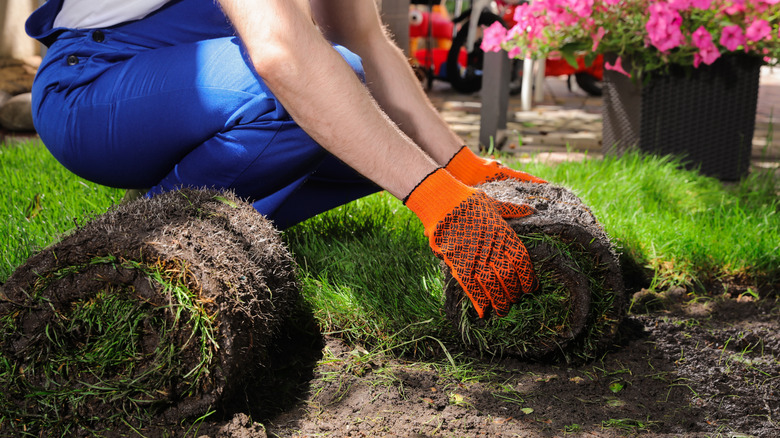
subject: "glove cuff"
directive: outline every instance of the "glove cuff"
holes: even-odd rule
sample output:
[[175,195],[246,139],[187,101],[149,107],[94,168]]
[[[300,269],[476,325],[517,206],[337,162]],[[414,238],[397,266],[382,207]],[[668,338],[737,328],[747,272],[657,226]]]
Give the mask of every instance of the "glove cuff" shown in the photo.
[[476,190],[463,184],[443,168],[439,168],[424,178],[402,202],[419,217],[425,228],[427,235],[429,228],[433,227],[458,206],[466,199],[473,194]]
[[488,162],[477,155],[466,146],[463,146],[450,160],[444,168],[456,178],[465,184],[471,186],[477,185],[485,181],[489,177],[489,173],[485,167]]
[[463,146],[450,160],[445,167],[453,176],[468,186],[477,186],[484,183],[500,180],[513,179],[524,182],[543,183],[547,182],[525,172],[513,170],[502,165],[497,161],[483,158],[478,156],[467,147]]

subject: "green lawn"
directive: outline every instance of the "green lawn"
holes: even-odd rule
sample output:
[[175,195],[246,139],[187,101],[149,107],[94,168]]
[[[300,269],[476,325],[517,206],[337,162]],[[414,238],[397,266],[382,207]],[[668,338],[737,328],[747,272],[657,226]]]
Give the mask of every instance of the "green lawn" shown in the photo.
[[[720,294],[724,290],[701,289],[715,280],[737,280],[757,291],[780,282],[780,208],[777,179],[770,174],[756,174],[739,184],[726,185],[689,171],[678,170],[675,161],[630,153],[622,158],[594,159],[551,166],[533,164],[524,169],[549,181],[569,187],[586,202],[624,253],[652,273],[653,286],[659,289],[674,285],[686,286],[691,292]],[[318,216],[285,232],[285,238],[298,262],[303,291],[324,331],[337,332],[346,338],[369,340],[389,348],[416,351],[440,348],[437,339],[450,333],[441,311],[443,280],[437,259],[431,254],[418,219],[396,199],[386,193],[379,193]],[[124,192],[89,183],[72,175],[51,157],[40,142],[0,146],[0,177],[5,195],[0,200],[0,282],[4,282],[16,267],[41,248],[57,240],[59,236],[120,201]]]
[[53,242],[60,236],[94,215],[102,213],[111,205],[120,201],[125,191],[100,186],[78,178],[57,162],[48,152],[39,140],[0,146],[0,178],[3,195],[0,199],[0,281],[4,282],[14,269],[37,251]]

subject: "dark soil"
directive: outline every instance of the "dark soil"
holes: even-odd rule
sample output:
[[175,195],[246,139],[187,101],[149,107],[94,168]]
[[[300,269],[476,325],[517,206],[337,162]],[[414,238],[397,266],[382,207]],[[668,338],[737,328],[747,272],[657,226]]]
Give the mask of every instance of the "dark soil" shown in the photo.
[[[605,436],[780,436],[780,304],[777,299],[722,296],[690,300],[678,289],[655,297],[663,301],[666,310],[628,316],[621,327],[622,341],[597,360],[576,366],[510,360],[474,359],[457,374],[450,368],[366,353],[361,347],[328,336],[313,380],[304,385],[299,403],[264,421],[265,431],[242,415],[227,423],[204,423],[195,436],[366,437],[386,436],[415,437]],[[230,426],[231,433],[218,431]]]

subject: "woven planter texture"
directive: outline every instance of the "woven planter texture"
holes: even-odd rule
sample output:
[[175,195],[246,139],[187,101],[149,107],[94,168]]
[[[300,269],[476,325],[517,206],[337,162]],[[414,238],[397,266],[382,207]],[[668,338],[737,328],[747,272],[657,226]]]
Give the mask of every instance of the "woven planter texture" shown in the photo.
[[668,74],[654,74],[642,81],[633,80],[617,72],[605,71],[604,81],[603,128],[603,152],[621,154],[633,146],[653,154],[681,156],[687,168],[699,169],[702,174],[728,181],[738,180],[746,175],[749,167],[755,123],[761,58],[743,55],[729,55],[721,58],[709,66],[703,65],[695,70],[672,66]]

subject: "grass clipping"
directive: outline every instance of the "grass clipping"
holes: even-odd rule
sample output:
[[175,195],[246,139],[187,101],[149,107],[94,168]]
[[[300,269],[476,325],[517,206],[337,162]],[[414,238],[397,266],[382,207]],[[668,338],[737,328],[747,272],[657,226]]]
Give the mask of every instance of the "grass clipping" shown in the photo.
[[182,190],[122,205],[98,217],[30,259],[15,271],[0,291],[0,415],[2,430],[55,433],[127,426],[133,428],[197,418],[218,409],[254,382],[262,381],[262,365],[268,362],[268,348],[298,294],[293,261],[270,222],[231,194],[208,191]]
[[448,317],[457,328],[465,345],[481,352],[500,355],[508,354],[530,359],[562,358],[566,360],[591,359],[611,341],[626,310],[626,303],[623,281],[617,255],[608,237],[590,210],[568,189],[550,184],[519,183],[515,181],[499,181],[479,186],[490,196],[501,201],[532,205],[538,213],[525,218],[507,220],[520,237],[528,250],[541,286],[539,291],[525,295],[505,318],[490,317],[480,320],[461,288],[444,265],[446,281],[445,308]]

